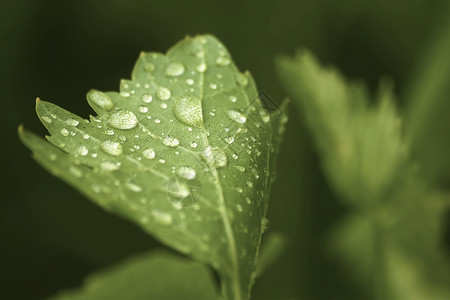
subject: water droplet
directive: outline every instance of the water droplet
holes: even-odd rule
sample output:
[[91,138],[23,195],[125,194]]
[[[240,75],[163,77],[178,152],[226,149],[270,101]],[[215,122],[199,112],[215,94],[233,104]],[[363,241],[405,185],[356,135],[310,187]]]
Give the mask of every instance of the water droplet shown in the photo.
[[227,110],[227,115],[230,119],[239,123],[242,124],[246,122],[246,116],[245,116],[241,113],[239,111],[233,110],[229,110],[228,112]]
[[167,100],[171,97],[171,93],[169,89],[162,87],[160,87],[157,91],[156,96],[161,100]]
[[178,99],[174,104],[173,111],[176,117],[182,122],[189,126],[200,127],[203,125],[202,110],[201,101],[199,98],[192,96],[189,96]]
[[148,72],[153,72],[155,68],[155,66],[151,63],[145,63],[144,65],[144,69]]
[[217,148],[213,148],[209,145],[204,151],[202,155],[202,156],[208,163],[209,164],[216,167],[222,167],[226,165],[227,163],[227,157],[226,155],[221,149]]
[[189,85],[193,85],[194,84],[194,80],[192,79],[186,79],[186,83]]
[[133,192],[140,192],[142,191],[142,187],[133,183],[129,182],[126,182],[125,185],[125,187],[129,190]]
[[67,129],[63,128],[64,129],[61,129],[60,133],[62,134],[60,135],[67,136],[69,135],[69,131]]
[[160,106],[161,109],[165,109],[169,106],[165,103],[162,103]]
[[238,187],[236,188],[237,192],[242,193],[243,191],[244,190],[240,187]]
[[70,126],[77,126],[79,123],[80,122],[74,119],[70,118],[66,120],[66,124]]
[[224,140],[226,143],[231,144],[234,142],[234,137],[233,136],[231,137],[225,137]]
[[173,220],[172,215],[170,214],[157,209],[153,209],[151,213],[153,217],[154,217],[156,221],[164,225],[168,225],[172,224]]
[[265,109],[261,109],[263,110],[260,110],[260,115],[264,123],[268,123],[270,120],[270,115]]
[[171,147],[175,147],[179,145],[179,143],[178,139],[175,138],[170,136],[166,136],[163,140],[163,144],[166,146]]
[[234,103],[235,101],[236,103],[237,97],[236,96],[229,96],[230,101]]
[[217,84],[213,83],[209,83],[211,84],[209,85],[211,89],[215,90],[217,88]]
[[148,107],[146,106],[140,106],[139,108],[139,112],[143,113],[147,113],[148,111]]
[[198,146],[196,142],[193,142],[189,145],[193,148],[196,148]]
[[69,171],[74,177],[79,178],[81,178],[83,175],[82,171],[79,168],[72,166],[69,167]]
[[261,221],[261,229],[262,233],[265,233],[267,230],[269,226],[269,220],[265,217],[263,217]]
[[236,166],[235,168],[240,171],[243,172],[245,171],[245,167],[241,166]]
[[78,149],[78,154],[82,156],[86,156],[88,154],[88,150],[86,146],[80,146]]
[[146,149],[142,152],[143,157],[147,159],[154,159],[156,154],[154,150],[150,148]]
[[246,185],[251,188],[252,186],[253,188],[253,183],[250,181],[246,181]]
[[225,56],[219,56],[216,60],[216,64],[220,66],[227,66],[230,62],[230,58]]
[[201,63],[198,65],[197,64],[196,70],[201,73],[202,73],[206,71],[207,67],[206,63],[203,62]]
[[241,73],[238,73],[236,76],[236,80],[240,86],[245,87],[248,83],[248,79],[246,75]]
[[87,97],[88,101],[90,101],[94,103],[101,108],[107,111],[112,109],[114,108],[114,104],[110,98],[109,96],[102,92],[97,90],[92,90],[88,92]]
[[119,169],[119,166],[117,164],[110,162],[105,161],[107,162],[103,162],[100,164],[100,168],[104,171],[114,171]]
[[237,203],[236,208],[238,212],[242,212],[243,211],[243,207],[239,204],[238,205]]
[[123,97],[129,97],[130,95],[130,93],[126,91],[122,91],[121,93],[120,91],[120,95]]
[[137,126],[138,122],[138,120],[136,116],[130,111],[124,110],[120,110],[116,112],[110,115],[111,116],[107,119],[106,123],[115,128],[120,129],[126,130],[127,129],[131,129]]
[[185,70],[185,69],[184,65],[178,62],[173,62],[168,65],[166,69],[166,75],[171,76],[179,76],[183,74]]
[[152,102],[152,96],[148,94],[145,94],[141,96],[141,100],[145,103],[149,103]]
[[189,180],[191,180],[195,178],[196,174],[195,170],[192,168],[188,167],[184,166],[186,167],[180,167],[178,170],[178,175],[182,178]]
[[106,140],[108,141],[104,141],[101,145],[102,150],[108,154],[115,156],[118,156],[122,154],[123,153],[121,144],[117,143],[119,142],[114,142],[110,140]]
[[87,140],[88,138],[89,140],[90,136],[89,134],[84,134],[83,137],[83,139]]
[[232,156],[234,159],[238,159],[238,154],[237,156],[234,152],[234,154],[232,154]]
[[52,119],[51,118],[47,116],[43,116],[42,119],[46,122],[50,124],[51,122],[52,124]]

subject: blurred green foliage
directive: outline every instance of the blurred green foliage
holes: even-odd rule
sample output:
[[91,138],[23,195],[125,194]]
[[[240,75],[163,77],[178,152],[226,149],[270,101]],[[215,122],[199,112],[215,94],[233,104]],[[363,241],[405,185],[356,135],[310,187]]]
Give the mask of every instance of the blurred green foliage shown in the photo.
[[[23,123],[29,128],[40,129],[39,135],[47,134],[35,116],[34,99],[38,96],[72,109],[76,114],[87,117],[91,112],[85,104],[85,93],[92,88],[114,91],[118,78],[129,78],[129,68],[142,50],[163,51],[187,34],[212,33],[224,42],[238,65],[251,71],[259,87],[280,103],[286,95],[276,76],[273,59],[277,53],[290,54],[300,46],[308,48],[324,62],[334,64],[349,78],[363,78],[368,84],[370,94],[374,92],[381,77],[386,74],[394,78],[398,100],[396,104],[410,130],[406,134],[414,162],[420,170],[427,187],[442,191],[437,196],[427,190],[419,192],[447,200],[450,187],[449,91],[449,49],[448,0],[425,1],[307,0],[214,2],[205,0],[159,2],[131,0],[67,1],[45,0],[37,1],[3,0],[0,18],[2,110],[0,114],[2,142],[2,194],[0,202],[1,265],[0,294],[4,299],[41,299],[64,289],[79,286],[86,275],[122,260],[132,254],[149,250],[160,245],[131,224],[102,211],[28,159],[29,153],[19,142],[16,132],[18,124]],[[311,134],[307,128],[304,115],[292,109],[278,169],[278,177],[272,189],[269,211],[270,227],[287,235],[288,247],[282,259],[257,280],[253,293],[255,299],[287,298],[308,299],[370,299],[370,293],[352,274],[365,266],[356,264],[351,268],[330,253],[330,236],[349,211],[332,190],[321,167]],[[428,236],[425,229],[435,225],[420,226],[424,210],[420,206],[410,205],[417,217],[416,222],[404,222],[402,232],[409,232],[401,243],[414,243],[416,228],[421,236]],[[391,259],[396,261],[391,275],[392,280],[412,273],[403,253],[393,252]],[[364,254],[366,241],[357,239],[353,248],[355,256]],[[439,244],[446,243],[447,255],[450,241],[447,220],[446,239],[438,239]],[[369,240],[364,226],[351,226]],[[405,199],[415,199],[417,193],[400,195]],[[422,248],[416,257],[426,257],[427,250]],[[417,264],[428,264],[416,259]]]

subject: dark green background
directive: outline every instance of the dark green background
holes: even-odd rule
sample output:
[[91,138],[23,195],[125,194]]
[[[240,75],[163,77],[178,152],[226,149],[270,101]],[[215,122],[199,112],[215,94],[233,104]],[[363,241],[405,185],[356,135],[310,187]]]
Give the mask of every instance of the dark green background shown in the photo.
[[[362,78],[374,89],[381,75],[388,74],[395,79],[397,91],[401,94],[417,62],[441,24],[442,16],[449,7],[448,1],[355,0],[213,1],[166,1],[162,2],[130,0],[90,1],[60,1],[1,0],[0,5],[0,97],[1,135],[0,266],[0,299],[40,299],[61,289],[78,286],[86,274],[112,264],[134,253],[142,252],[157,246],[157,242],[130,223],[101,210],[65,184],[53,177],[31,160],[29,151],[19,142],[16,131],[19,123],[42,135],[47,134],[35,114],[34,101],[37,96],[57,104],[83,117],[93,113],[84,98],[88,89],[117,90],[120,78],[128,78],[140,51],[164,51],[187,34],[210,33],[216,35],[229,49],[239,68],[250,70],[260,88],[279,103],[285,96],[274,70],[274,55],[281,53],[292,54],[298,46],[306,46],[317,54],[322,61],[335,64],[348,76]],[[326,254],[326,237],[344,212],[330,191],[325,181],[308,133],[300,116],[292,108],[278,169],[278,177],[272,192],[269,214],[271,230],[284,232],[289,237],[289,247],[277,265],[269,269],[266,275],[256,282],[253,299],[279,299],[293,297],[300,299],[363,299],[361,289],[351,281],[345,269]],[[442,186],[450,188],[449,180],[443,179]],[[400,101],[400,110],[406,104]]]

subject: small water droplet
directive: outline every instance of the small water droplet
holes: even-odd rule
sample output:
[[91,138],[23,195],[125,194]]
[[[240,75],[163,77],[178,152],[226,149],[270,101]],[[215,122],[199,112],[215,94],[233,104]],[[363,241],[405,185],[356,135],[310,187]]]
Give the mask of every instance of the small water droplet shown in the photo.
[[100,164],[100,168],[104,171],[114,171],[119,169],[119,166],[116,164],[111,162],[105,161],[107,162],[103,162]]
[[138,122],[138,120],[136,116],[130,111],[124,110],[120,110],[116,112],[110,115],[111,116],[107,119],[106,123],[115,128],[120,129],[126,130],[127,129],[131,129],[137,126]]
[[192,168],[190,167],[186,167],[186,166],[184,167],[180,167],[178,170],[178,175],[182,178],[189,180],[190,180],[194,179],[196,175],[196,171]]
[[231,144],[234,142],[234,137],[232,136],[230,137],[225,137],[224,140],[226,143]]
[[201,73],[202,73],[206,71],[207,67],[206,63],[203,62],[201,63],[198,65],[197,64],[196,70]]
[[85,146],[83,145],[79,147],[78,150],[78,154],[82,156],[86,156],[88,153],[88,148]]
[[161,100],[167,100],[171,97],[171,93],[169,89],[162,87],[160,87],[157,91],[156,96]]
[[246,170],[245,167],[241,166],[236,166],[235,168],[240,171],[243,172]]
[[178,99],[175,103],[173,108],[173,112],[178,119],[185,124],[189,126],[200,127],[203,125],[202,110],[201,101],[199,98],[192,96],[188,96]]
[[264,123],[268,123],[270,120],[270,115],[265,109],[261,109],[263,110],[260,110],[260,115]]
[[42,119],[46,122],[50,124],[51,122],[52,124],[52,119],[51,118],[47,116],[43,116]]
[[185,70],[185,69],[184,65],[178,62],[173,62],[168,65],[166,69],[166,75],[171,76],[179,76],[183,74]]
[[155,66],[151,63],[145,63],[144,65],[144,69],[148,72],[153,72],[155,68]]
[[123,97],[129,97],[130,95],[130,93],[126,91],[122,91],[121,93],[120,91],[120,95]]
[[239,204],[238,205],[237,203],[236,208],[238,212],[242,212],[243,211],[243,207]]
[[145,103],[149,103],[152,102],[152,96],[148,94],[145,94],[141,96],[141,100]]
[[211,89],[215,90],[217,88],[217,84],[213,83],[209,83],[211,84],[209,85]]
[[69,135],[69,131],[67,129],[63,128],[64,129],[61,129],[60,133],[62,134],[60,135],[67,136]]
[[83,139],[87,140],[88,138],[89,140],[90,136],[89,134],[84,134],[83,137]]
[[66,124],[70,126],[77,126],[79,123],[80,122],[74,119],[70,118],[66,120]]
[[237,159],[238,159],[238,154],[237,156],[234,152],[234,154],[232,154],[232,158]]
[[122,154],[123,153],[121,144],[117,142],[114,142],[110,140],[106,140],[108,141],[104,141],[101,145],[102,150],[108,154],[115,156],[118,156]]
[[189,85],[193,85],[194,84],[194,80],[192,79],[186,79],[186,83]]
[[241,113],[239,111],[233,110],[228,110],[227,113],[227,115],[230,119],[239,123],[242,124],[246,122],[246,116],[245,116]]
[[87,97],[88,101],[90,101],[94,103],[101,108],[107,111],[112,109],[114,108],[114,104],[108,95],[100,91],[96,90],[92,90],[88,92]]
[[150,148],[146,149],[142,152],[143,157],[147,159],[154,159],[156,154],[154,150]]
[[70,166],[69,168],[69,172],[72,173],[70,174],[77,178],[81,178],[83,175],[82,171],[78,168],[74,166]]
[[221,149],[217,148],[213,148],[209,145],[204,151],[202,155],[203,158],[211,165],[217,167],[222,167],[226,165],[227,163],[227,157],[226,155]]
[[230,101],[234,103],[235,101],[236,103],[237,97],[236,96],[229,96]]
[[179,145],[179,143],[178,139],[175,138],[170,136],[166,136],[163,140],[163,144],[166,146],[171,147],[175,147]]
[[250,181],[246,181],[246,185],[251,188],[253,187],[253,183]]
[[230,58],[226,56],[219,56],[216,60],[216,64],[220,66],[227,66],[230,62]]
[[133,183],[129,182],[126,182],[125,185],[125,187],[129,190],[133,192],[140,192],[142,191],[142,187]]
[[143,113],[147,113],[148,111],[148,107],[146,106],[140,106],[139,108],[139,112]]
[[193,142],[189,145],[193,148],[196,148],[198,146],[196,142]]
[[239,74],[236,74],[236,80],[240,86],[245,87],[248,83],[248,79],[246,75],[241,73],[237,73]]
[[261,221],[261,229],[262,233],[265,233],[267,230],[269,226],[269,220],[265,217],[263,217]]
[[173,219],[171,214],[162,211],[157,209],[153,209],[151,213],[153,217],[154,217],[156,221],[164,225],[169,225],[173,223]]
[[165,109],[169,106],[165,103],[162,103],[160,106],[161,109]]

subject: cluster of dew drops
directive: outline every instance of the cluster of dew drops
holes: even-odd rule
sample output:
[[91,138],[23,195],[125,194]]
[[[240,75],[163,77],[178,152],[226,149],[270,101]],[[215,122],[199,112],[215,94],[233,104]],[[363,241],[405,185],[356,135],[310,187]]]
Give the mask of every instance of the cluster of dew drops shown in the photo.
[[[188,126],[188,130],[192,132],[192,127],[199,127],[203,125],[203,116],[201,100],[193,96],[187,96],[176,100],[173,106],[173,112],[177,119]],[[114,111],[108,116],[106,123],[113,128],[121,130],[127,130],[135,128],[140,122],[133,112],[122,109]],[[219,168],[227,164],[228,159],[224,151],[217,147],[213,148],[209,146],[204,149],[202,156],[210,165]],[[107,94],[93,89],[88,94],[88,99],[104,111],[112,111],[116,106]],[[122,143],[108,139],[102,142],[100,146],[105,153],[112,156],[120,156],[123,152]],[[187,70],[181,62],[172,62],[167,65],[165,75],[172,77],[182,76]],[[172,92],[167,87],[159,87],[154,95],[163,102],[160,105],[161,109],[165,109],[169,106],[164,102],[172,98]],[[229,119],[241,125],[247,123],[247,116],[238,110],[231,109],[225,112]],[[182,166],[176,172],[179,177],[188,180],[192,180],[197,176],[194,168],[187,166]],[[162,223],[169,224],[173,221],[171,215],[155,209],[152,213],[154,217]],[[150,94],[143,94],[140,99],[144,103],[138,107],[138,111],[144,114],[148,112],[148,105],[154,100]],[[162,138],[162,143],[168,147],[177,147],[180,143],[178,139],[167,135]],[[105,171],[113,171],[120,168],[120,163],[102,162],[100,167]],[[143,158],[149,160],[155,159],[157,155],[153,148],[145,148],[141,153]],[[236,81],[242,88],[248,84],[248,78],[243,73],[236,73]],[[228,66],[231,61],[227,55],[219,55],[216,60],[216,64],[220,66]],[[135,192],[141,192],[142,188],[134,183],[126,182],[125,187],[129,190]],[[86,156],[90,150],[83,145],[78,148],[78,155]],[[209,67],[203,62],[196,66],[195,71],[202,73]],[[69,170],[75,177],[82,177],[82,172],[74,167]],[[66,120],[67,125],[75,127],[80,123],[72,118]],[[67,137],[71,133],[67,128],[60,129],[60,134]],[[189,86],[195,85],[195,81],[191,78],[186,78],[185,83]],[[144,68],[148,71],[154,71],[154,65],[148,63]],[[269,115],[261,114],[263,122],[269,122]],[[238,171],[246,172],[245,166],[234,166]],[[52,123],[52,118],[44,115],[43,120],[48,123]],[[229,137],[224,140],[229,144],[234,143],[234,137]],[[230,95],[228,101],[237,102],[237,96]],[[119,94],[123,97],[129,97],[131,93],[124,91]],[[243,211],[242,205],[237,204],[236,209],[239,213]],[[217,89],[217,84],[212,83],[208,86],[213,90]],[[252,168],[255,179],[259,178],[256,169]],[[247,187],[252,188],[254,184],[250,181],[246,181]],[[198,146],[197,142],[192,142],[189,147],[194,148]],[[239,159],[237,153],[230,156],[235,160]],[[82,137],[87,140],[91,137],[87,133]],[[155,124],[160,124],[161,119],[154,119]],[[236,191],[242,193],[243,189],[237,186]],[[246,201],[249,205],[252,201],[246,196]],[[165,159],[160,159],[160,163],[165,163]],[[216,78],[220,79],[222,75],[218,74]],[[214,116],[214,112],[210,112],[210,116]],[[205,54],[200,52],[199,57]],[[145,84],[144,89],[150,86]],[[141,149],[136,145],[136,150]],[[115,134],[112,130],[110,135]]]

